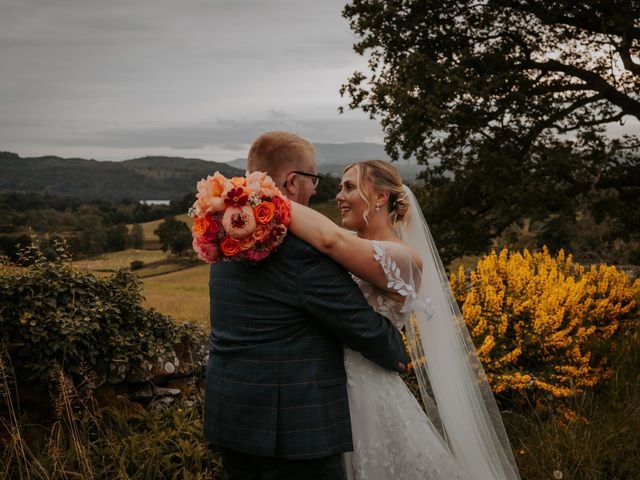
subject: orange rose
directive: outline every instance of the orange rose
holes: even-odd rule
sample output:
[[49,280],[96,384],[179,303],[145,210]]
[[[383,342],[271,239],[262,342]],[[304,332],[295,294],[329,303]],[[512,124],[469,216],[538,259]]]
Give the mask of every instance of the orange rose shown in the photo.
[[208,220],[204,217],[195,217],[194,220],[193,229],[193,233],[199,236],[201,236],[207,231],[209,224]]
[[278,219],[279,223],[287,227],[289,226],[291,218],[290,211],[290,200],[286,199],[287,198],[282,199],[278,197],[274,197],[273,201],[276,206],[278,210],[279,217]]
[[254,212],[256,220],[260,223],[265,224],[269,223],[273,218],[276,212],[276,207],[272,202],[264,201],[258,205],[254,208]]
[[240,242],[236,240],[229,236],[227,236],[221,241],[220,246],[221,251],[224,255],[229,257],[234,256],[238,254],[240,250]]

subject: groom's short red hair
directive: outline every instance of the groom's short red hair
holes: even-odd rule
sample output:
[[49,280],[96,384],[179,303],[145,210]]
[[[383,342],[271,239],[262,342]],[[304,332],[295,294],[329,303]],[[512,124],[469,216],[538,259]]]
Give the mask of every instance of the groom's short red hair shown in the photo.
[[303,168],[310,161],[315,161],[315,147],[308,141],[292,133],[280,131],[265,132],[255,140],[249,150],[247,168],[248,172],[261,171],[268,173],[276,182],[281,181],[288,171]]

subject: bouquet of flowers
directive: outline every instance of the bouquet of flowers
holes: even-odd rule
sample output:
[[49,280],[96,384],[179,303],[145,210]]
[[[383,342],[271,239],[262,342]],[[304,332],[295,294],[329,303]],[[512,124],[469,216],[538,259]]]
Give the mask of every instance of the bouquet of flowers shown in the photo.
[[277,188],[271,177],[262,172],[254,172],[244,177],[234,177],[229,179],[216,171],[213,176],[209,176],[197,183],[197,199],[188,213],[194,218],[192,232],[194,249],[202,260],[208,263],[214,263],[219,261],[242,260],[258,262],[267,257],[284,239],[291,219],[289,202]]

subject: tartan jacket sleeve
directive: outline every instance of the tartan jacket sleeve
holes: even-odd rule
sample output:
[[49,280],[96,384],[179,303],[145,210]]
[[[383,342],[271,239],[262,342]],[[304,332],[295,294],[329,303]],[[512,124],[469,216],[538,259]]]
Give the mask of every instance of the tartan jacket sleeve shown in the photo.
[[298,264],[297,287],[300,304],[309,317],[329,331],[351,349],[360,352],[370,360],[389,370],[404,372],[409,360],[400,332],[383,316],[375,312],[369,305],[359,288],[345,269],[327,256],[320,254],[309,245],[304,260]]

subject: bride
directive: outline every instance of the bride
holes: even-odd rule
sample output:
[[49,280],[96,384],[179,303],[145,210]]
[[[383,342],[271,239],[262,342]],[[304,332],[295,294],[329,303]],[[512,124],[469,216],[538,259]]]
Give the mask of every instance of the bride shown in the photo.
[[362,480],[405,479],[443,479],[485,480],[520,479],[495,401],[456,303],[449,288],[447,277],[426,224],[413,193],[403,184],[397,169],[388,162],[372,160],[350,165],[345,169],[337,199],[345,229],[340,228],[329,219],[316,211],[292,202],[291,231],[348,269],[373,308],[391,320],[397,328],[405,331],[426,414],[397,373],[385,370],[353,351],[345,348],[345,364],[354,448],[354,452],[344,456],[346,478]]

